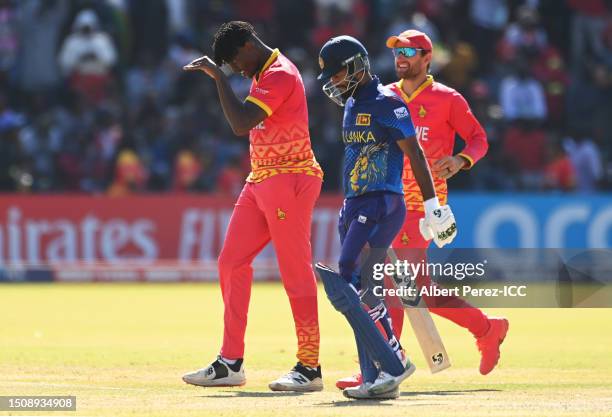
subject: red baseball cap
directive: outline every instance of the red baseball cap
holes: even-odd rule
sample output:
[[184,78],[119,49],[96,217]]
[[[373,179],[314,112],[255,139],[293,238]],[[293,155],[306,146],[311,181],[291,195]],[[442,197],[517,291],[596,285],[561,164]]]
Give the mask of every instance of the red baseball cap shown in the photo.
[[424,33],[420,31],[416,30],[406,30],[398,35],[389,37],[386,42],[386,46],[389,48],[402,47],[409,47],[422,49],[430,51],[434,49],[431,41],[429,37]]

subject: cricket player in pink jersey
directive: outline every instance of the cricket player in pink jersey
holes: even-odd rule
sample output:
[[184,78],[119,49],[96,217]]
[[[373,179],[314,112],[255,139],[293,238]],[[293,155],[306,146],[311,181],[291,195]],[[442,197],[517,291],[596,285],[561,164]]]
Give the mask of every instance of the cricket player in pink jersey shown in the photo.
[[[197,59],[185,66],[185,70],[201,70],[214,80],[225,117],[236,135],[249,135],[251,172],[237,201],[230,221],[222,251],[218,259],[220,282],[224,304],[224,337],[219,356],[207,367],[184,375],[183,380],[188,383],[201,386],[240,386],[246,382],[243,364],[245,346],[244,341],[253,273],[251,264],[256,255],[271,241],[277,255],[281,276],[292,310],[297,338],[297,365],[288,373],[269,384],[270,389],[277,391],[319,391],[323,389],[319,355],[319,331],[316,282],[312,267],[310,236],[312,212],[321,189],[323,173],[312,152],[308,126],[308,113],[303,82],[296,66],[277,49],[270,48],[261,41],[249,23],[234,21],[222,25],[216,34],[213,45],[214,61],[206,56]],[[235,72],[252,79],[249,96],[243,101],[237,99],[220,67],[226,63]]]

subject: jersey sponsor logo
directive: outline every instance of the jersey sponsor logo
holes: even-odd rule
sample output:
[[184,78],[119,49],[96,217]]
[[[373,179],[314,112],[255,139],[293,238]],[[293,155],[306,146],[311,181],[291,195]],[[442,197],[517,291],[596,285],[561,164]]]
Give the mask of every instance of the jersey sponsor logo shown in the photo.
[[430,128],[425,126],[415,126],[415,130],[416,136],[419,141],[427,141]]
[[358,113],[356,119],[356,125],[359,126],[370,126],[371,122],[371,114],[363,113]]
[[422,104],[419,109],[418,114],[420,118],[424,118],[426,116],[427,112]]
[[260,94],[265,95],[269,93],[269,91],[258,87],[256,89],[255,87],[255,92]]
[[294,381],[301,384],[305,384],[308,383],[308,379],[304,376],[300,374],[293,376]]
[[348,144],[351,143],[362,143],[375,142],[376,140],[375,136],[371,131],[367,131],[363,130],[364,131],[343,131],[343,141]]
[[393,110],[395,115],[397,119],[401,119],[404,118],[409,117],[409,113],[407,108],[405,107],[400,107]]
[[357,221],[360,223],[365,224],[367,221],[367,217],[363,215],[359,215]]

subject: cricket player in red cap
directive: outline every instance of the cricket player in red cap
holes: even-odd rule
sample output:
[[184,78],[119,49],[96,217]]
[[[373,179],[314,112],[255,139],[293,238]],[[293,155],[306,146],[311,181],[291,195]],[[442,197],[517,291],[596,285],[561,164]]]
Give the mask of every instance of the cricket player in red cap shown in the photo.
[[[432,75],[428,74],[434,46],[426,33],[415,30],[408,30],[387,39],[386,46],[393,50],[396,71],[399,81],[388,85],[408,106],[417,136],[430,166],[439,203],[446,204],[448,191],[446,181],[460,171],[469,169],[485,155],[488,149],[486,134],[462,95],[455,90],[434,80]],[[423,296],[431,311],[469,330],[475,336],[477,346],[481,354],[480,373],[486,375],[494,369],[500,357],[500,347],[510,326],[507,319],[489,317],[459,297]],[[404,163],[403,184],[407,212],[404,224],[392,245],[399,258],[403,254],[418,262],[425,258],[430,241],[424,239],[419,230],[419,221],[423,216],[423,199],[409,163]],[[395,336],[400,339],[405,313],[399,303],[390,303],[390,309]],[[337,381],[338,389],[357,385],[361,382],[360,374]],[[456,133],[464,140],[465,146],[460,153],[452,155]],[[431,281],[428,276],[418,276],[417,286],[429,285]]]

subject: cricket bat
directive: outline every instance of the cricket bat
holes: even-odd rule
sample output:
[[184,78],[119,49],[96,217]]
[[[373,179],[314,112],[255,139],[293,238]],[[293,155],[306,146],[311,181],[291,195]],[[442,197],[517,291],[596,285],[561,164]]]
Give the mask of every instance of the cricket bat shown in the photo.
[[[450,360],[442,340],[436,326],[422,297],[416,295],[413,297],[399,297],[422,351],[431,373],[436,373],[448,368],[451,366]],[[404,287],[413,285],[416,290],[416,282],[408,277],[395,274],[391,278],[396,288]],[[388,251],[389,258],[394,263],[398,260],[396,255],[391,247]]]

